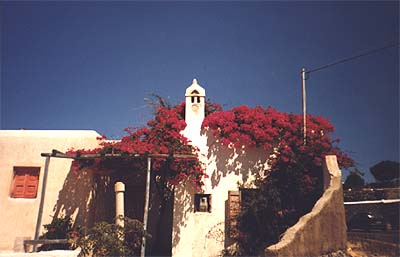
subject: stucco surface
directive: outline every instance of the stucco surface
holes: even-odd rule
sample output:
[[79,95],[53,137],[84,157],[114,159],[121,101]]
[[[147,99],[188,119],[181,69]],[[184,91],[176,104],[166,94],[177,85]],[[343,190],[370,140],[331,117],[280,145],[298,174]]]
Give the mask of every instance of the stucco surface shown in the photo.
[[[36,225],[43,184],[42,185],[46,158],[41,157],[40,153],[51,152],[53,148],[64,152],[71,148],[80,149],[84,148],[88,149],[97,147],[99,142],[95,139],[100,135],[94,131],[36,130],[0,130],[0,211],[0,219],[2,222],[0,229],[0,252],[9,251],[23,251],[23,240],[28,239],[33,239]],[[88,185],[90,181],[79,178],[71,173],[71,159],[63,159],[51,158],[49,163],[47,185],[44,203],[43,216],[41,224],[45,224],[50,223],[53,217],[66,212],[73,213],[75,217],[80,216],[84,223],[84,218],[80,214],[85,211],[89,199]],[[10,195],[15,165],[16,166],[40,167],[39,184],[37,197],[33,199],[11,198]],[[71,195],[80,195],[83,197],[71,199]],[[74,187],[67,188],[68,183],[74,185]]]
[[[200,129],[205,115],[204,108],[205,90],[193,79],[193,84],[188,88],[185,95],[186,99],[185,119],[187,126],[181,133],[189,139],[193,145],[199,148],[199,159],[203,163],[208,178],[204,179],[204,185],[200,191],[196,192],[189,183],[183,183],[175,187],[174,200],[172,236],[172,257],[183,257],[220,256],[223,249],[233,243],[226,230],[228,190],[238,190],[238,183],[248,182],[267,168],[266,164],[269,154],[264,149],[249,149],[245,148],[237,149],[224,146],[206,129]],[[211,194],[211,212],[194,212],[194,193]],[[192,91],[197,90],[200,96],[199,102],[192,101]]]
[[268,247],[265,251],[265,256],[317,256],[346,249],[347,236],[346,231],[345,214],[343,200],[343,195],[341,177],[341,173],[338,167],[336,156],[327,156],[325,161],[324,170],[324,187],[326,189],[322,196],[316,203],[311,212],[302,217],[296,224],[287,230],[280,241],[276,244]]
[[[220,256],[223,249],[233,243],[232,239],[227,236],[226,229],[228,191],[231,190],[238,190],[238,183],[250,182],[255,176],[263,172],[267,167],[267,160],[270,154],[262,149],[255,148],[251,149],[242,148],[238,149],[222,146],[207,130],[203,130],[196,140],[197,145],[200,149],[199,159],[205,164],[206,173],[210,177],[204,180],[204,185],[201,192],[197,192],[191,187],[189,183],[183,183],[176,187],[175,191],[173,223],[172,242],[172,256]],[[194,212],[194,193],[202,193],[211,194],[212,202],[211,213],[205,212]]]

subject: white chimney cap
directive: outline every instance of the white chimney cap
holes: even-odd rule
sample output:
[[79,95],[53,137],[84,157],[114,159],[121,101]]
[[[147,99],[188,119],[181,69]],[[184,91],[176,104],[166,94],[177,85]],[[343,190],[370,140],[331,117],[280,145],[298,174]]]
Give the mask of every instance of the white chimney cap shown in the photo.
[[205,97],[205,89],[199,85],[196,78],[194,78],[192,83],[186,90],[185,96],[187,97],[194,96],[201,96]]

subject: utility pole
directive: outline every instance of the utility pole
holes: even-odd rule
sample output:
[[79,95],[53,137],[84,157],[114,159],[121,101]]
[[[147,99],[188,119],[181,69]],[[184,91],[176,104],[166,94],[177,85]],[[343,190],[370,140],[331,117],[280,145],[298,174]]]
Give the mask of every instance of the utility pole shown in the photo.
[[306,128],[306,86],[305,88],[306,73],[305,68],[302,68],[301,74],[302,80],[302,101],[303,119],[303,144],[306,145],[307,141],[306,137],[307,133]]
[[396,42],[398,43],[396,43],[379,48],[370,50],[366,52],[356,55],[331,63],[321,66],[307,71],[303,67],[301,71],[302,85],[302,98],[303,120],[303,142],[305,146],[307,142],[306,134],[307,130],[306,125],[306,89],[305,85],[306,75],[314,72],[329,68],[333,66],[351,61],[355,59],[376,53],[389,48],[399,47],[400,43]]
[[400,43],[397,43],[389,45],[380,48],[374,49],[368,51],[348,58],[342,59],[338,61],[321,66],[310,70],[306,71],[304,67],[303,67],[301,71],[302,85],[302,99],[303,121],[303,142],[305,146],[307,144],[307,140],[306,115],[306,87],[305,85],[306,75],[311,73],[314,72],[322,70],[340,64],[351,61],[358,58],[377,53],[378,52],[389,48],[398,47],[400,46]]

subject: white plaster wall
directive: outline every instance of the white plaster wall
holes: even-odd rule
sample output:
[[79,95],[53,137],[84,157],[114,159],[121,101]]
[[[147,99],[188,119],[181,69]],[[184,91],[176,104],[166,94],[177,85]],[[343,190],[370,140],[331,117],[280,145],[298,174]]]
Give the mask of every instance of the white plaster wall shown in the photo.
[[204,180],[205,184],[201,193],[212,194],[212,209],[211,213],[194,212],[194,189],[187,183],[183,183],[176,187],[175,192],[172,243],[172,256],[176,257],[191,256],[195,257],[206,256],[219,256],[224,247],[232,243],[232,241],[225,232],[226,228],[227,212],[226,208],[229,190],[238,190],[238,183],[242,183],[253,179],[255,175],[263,172],[267,167],[267,161],[269,154],[264,150],[259,148],[234,150],[236,149],[223,146],[214,138],[210,132],[202,131],[200,138],[193,140],[200,149],[200,159],[206,164],[206,172],[210,178]]
[[[43,179],[45,160],[40,154],[50,152],[54,149],[64,152],[71,148],[80,149],[84,148],[91,149],[98,146],[98,141],[95,139],[100,135],[94,131],[67,131],[59,130],[55,131],[33,130],[0,130],[0,219],[3,223],[0,227],[0,252],[23,251],[23,247],[22,243],[24,239],[33,239],[35,231]],[[50,223],[55,212],[61,213],[63,207],[56,207],[60,192],[63,188],[66,178],[70,172],[71,159],[63,159],[51,158],[49,168],[42,224]],[[40,167],[40,176],[38,192],[36,199],[19,199],[10,197],[14,166],[29,166]],[[76,190],[80,190],[78,182]]]
[[[227,207],[228,191],[233,190],[238,190],[238,184],[251,181],[258,174],[262,174],[267,167],[267,161],[270,155],[263,148],[253,149],[244,148],[238,149],[222,146],[212,135],[207,129],[201,131],[201,125],[204,118],[204,107],[205,91],[194,79],[192,85],[186,89],[186,108],[185,119],[187,126],[182,134],[190,140],[192,144],[200,149],[199,158],[204,164],[206,172],[209,177],[204,179],[204,185],[200,192],[196,192],[189,183],[182,183],[175,188],[174,203],[172,241],[172,256],[177,257],[183,257],[220,256],[222,250],[234,242],[226,234]],[[194,193],[200,193],[211,194],[212,202],[211,213],[201,212],[194,212]],[[201,104],[198,106],[190,101],[191,92],[195,89],[201,94]]]

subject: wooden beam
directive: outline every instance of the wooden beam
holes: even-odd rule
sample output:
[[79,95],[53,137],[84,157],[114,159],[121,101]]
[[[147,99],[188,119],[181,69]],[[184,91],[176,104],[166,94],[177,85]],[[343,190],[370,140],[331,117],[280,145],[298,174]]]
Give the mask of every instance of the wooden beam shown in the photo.
[[27,244],[64,244],[68,243],[68,240],[66,239],[40,239],[36,240],[24,240],[24,243]]
[[193,154],[173,154],[172,156],[168,154],[114,154],[98,154],[100,153],[94,154],[66,154],[61,152],[57,150],[52,150],[52,152],[50,153],[41,153],[42,158],[43,157],[49,157],[62,158],[75,159],[79,160],[80,159],[84,159],[105,158],[137,158],[141,157],[160,158],[166,158],[170,157],[178,159],[193,159],[197,158],[197,155]]

